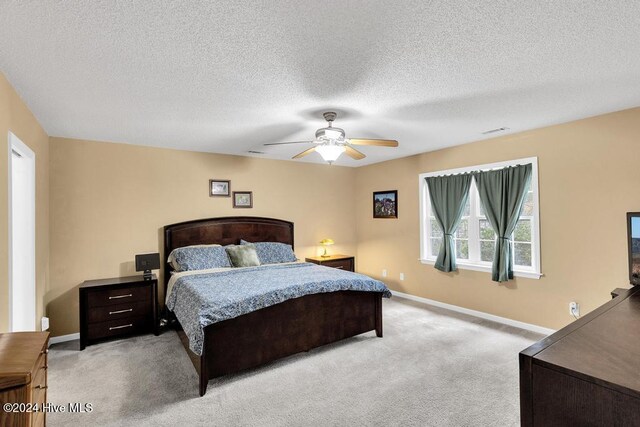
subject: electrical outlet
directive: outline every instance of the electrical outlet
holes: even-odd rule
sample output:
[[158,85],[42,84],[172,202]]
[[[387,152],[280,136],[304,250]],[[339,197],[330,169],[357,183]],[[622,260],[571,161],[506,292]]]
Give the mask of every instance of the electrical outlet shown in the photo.
[[569,314],[573,316],[577,317],[580,315],[579,312],[579,304],[576,302],[570,302],[569,305]]
[[387,277],[387,269],[383,269],[382,272],[382,277]]
[[404,281],[405,277],[404,273],[400,273],[400,281]]
[[49,318],[47,317],[42,317],[41,320],[41,330],[44,331],[48,330],[49,328]]

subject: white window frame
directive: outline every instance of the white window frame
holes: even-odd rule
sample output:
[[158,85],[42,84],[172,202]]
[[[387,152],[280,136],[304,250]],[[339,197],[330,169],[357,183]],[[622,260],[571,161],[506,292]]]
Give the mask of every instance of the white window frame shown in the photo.
[[[431,240],[430,227],[431,206],[426,181],[427,177],[466,173],[480,170],[484,171],[531,163],[532,167],[531,187],[533,202],[533,213],[531,217],[532,235],[532,267],[527,267],[514,265],[514,276],[527,278],[538,279],[542,276],[540,260],[540,251],[539,193],[538,176],[538,157],[530,157],[521,159],[447,170],[419,174],[420,224],[420,261],[424,264],[434,265],[437,257],[429,255],[429,244]],[[480,205],[475,201],[478,196],[474,179],[470,193],[471,208],[469,224],[469,258],[473,259],[472,253],[477,254],[477,261],[457,259],[456,263],[459,268],[477,271],[492,272],[491,262],[484,262],[479,260],[479,231],[475,220],[471,220],[479,215],[479,212],[473,212],[473,207]]]

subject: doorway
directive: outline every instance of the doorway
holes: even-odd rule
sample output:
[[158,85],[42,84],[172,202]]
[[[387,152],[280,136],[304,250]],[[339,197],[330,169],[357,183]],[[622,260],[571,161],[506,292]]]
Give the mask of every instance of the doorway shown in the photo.
[[8,167],[9,193],[9,231],[9,325],[10,331],[36,331],[36,289],[35,254],[35,153],[10,131],[9,133]]

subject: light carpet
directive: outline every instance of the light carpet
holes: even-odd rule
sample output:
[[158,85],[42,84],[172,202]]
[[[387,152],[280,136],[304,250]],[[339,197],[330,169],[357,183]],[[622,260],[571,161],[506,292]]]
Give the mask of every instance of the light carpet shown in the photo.
[[254,370],[210,381],[206,396],[199,398],[197,374],[175,332],[168,331],[159,336],[147,335],[89,346],[81,352],[77,341],[52,345],[49,355],[49,402],[57,404],[92,403],[91,413],[48,413],[48,426],[142,426],[208,425],[231,426],[341,426],[345,425],[380,426],[406,425],[427,426],[519,426],[518,353],[543,336],[504,325],[395,297],[384,301],[384,338],[378,338],[371,332],[282,360]]

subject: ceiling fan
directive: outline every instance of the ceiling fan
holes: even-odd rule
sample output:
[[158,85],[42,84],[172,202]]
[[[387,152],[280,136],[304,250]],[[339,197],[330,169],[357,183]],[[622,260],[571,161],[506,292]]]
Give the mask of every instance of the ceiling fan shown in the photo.
[[333,127],[332,122],[337,118],[337,113],[333,112],[326,112],[322,114],[329,126],[316,130],[314,141],[303,141],[263,144],[266,146],[290,144],[314,143],[314,146],[292,157],[292,159],[298,159],[314,152],[318,152],[324,160],[331,164],[343,153],[356,160],[360,160],[366,157],[363,153],[353,148],[353,145],[384,146],[385,147],[397,147],[399,143],[395,140],[372,139],[354,138],[345,138],[345,131],[340,128]]

